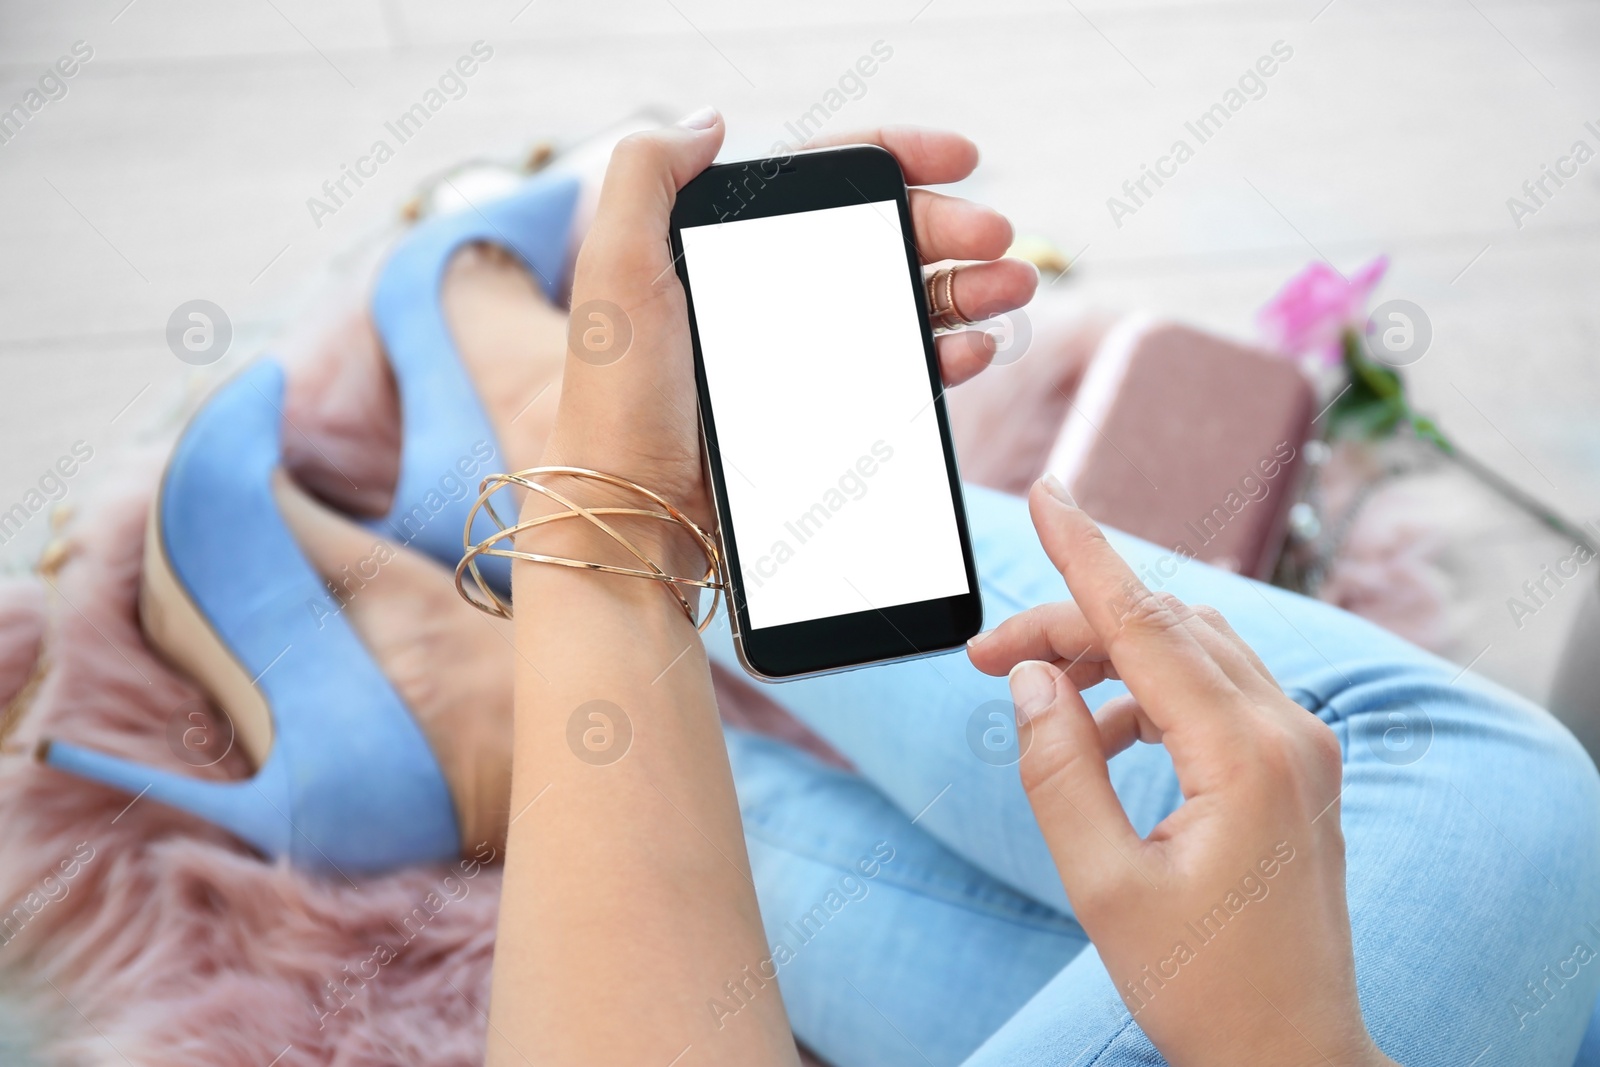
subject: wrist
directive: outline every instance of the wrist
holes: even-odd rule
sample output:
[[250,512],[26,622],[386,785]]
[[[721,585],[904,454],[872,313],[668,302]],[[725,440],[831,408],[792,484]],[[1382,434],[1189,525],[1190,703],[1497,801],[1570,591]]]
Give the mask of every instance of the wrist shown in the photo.
[[[645,570],[651,569],[629,546],[672,576],[700,578],[709,564],[701,545],[687,529],[669,517],[661,506],[638,492],[577,476],[543,475],[536,480],[567,500],[590,511],[622,541],[553,497],[529,490],[521,507],[520,522],[551,519],[518,534],[515,546],[519,551],[565,556],[603,565]],[[606,509],[635,509],[659,514],[663,517],[606,513]]]
[[[538,475],[536,481],[573,504],[591,510],[593,521],[558,499],[536,491],[527,491],[520,513],[521,523],[545,521],[517,533],[513,547],[520,552],[593,565],[593,569],[547,562],[517,563],[519,588],[525,581],[555,582],[567,597],[573,592],[629,602],[647,610],[662,606],[683,618],[678,593],[694,608],[701,608],[700,588],[644,576],[657,570],[668,576],[695,580],[706,578],[709,562],[703,544],[684,526],[670,517],[660,505],[634,490],[575,475]],[[617,509],[637,510],[650,514],[618,514]],[[643,573],[614,573],[607,568]],[[596,523],[615,531],[615,537]]]
[[1279,997],[1267,1002],[1259,990],[1246,986],[1242,992],[1249,992],[1261,1010],[1231,1019],[1224,1036],[1196,1024],[1199,1018],[1187,1012],[1201,1009],[1198,1003],[1161,1022],[1163,1036],[1177,1039],[1157,1042],[1158,1048],[1171,1062],[1220,1067],[1229,1067],[1241,1063],[1273,1064],[1277,1067],[1327,1067],[1329,1063],[1352,1067],[1400,1067],[1380,1051],[1357,1008],[1333,1017],[1318,1017],[1317,1011],[1284,1003]]
[[1355,1023],[1356,1032],[1352,1034],[1348,1028],[1341,1027],[1319,1035],[1298,1030],[1282,1035],[1282,1048],[1280,1054],[1264,1062],[1301,1064],[1305,1067],[1326,1067],[1327,1063],[1349,1064],[1353,1067],[1400,1067],[1381,1051],[1366,1029],[1363,1021],[1358,1018]]

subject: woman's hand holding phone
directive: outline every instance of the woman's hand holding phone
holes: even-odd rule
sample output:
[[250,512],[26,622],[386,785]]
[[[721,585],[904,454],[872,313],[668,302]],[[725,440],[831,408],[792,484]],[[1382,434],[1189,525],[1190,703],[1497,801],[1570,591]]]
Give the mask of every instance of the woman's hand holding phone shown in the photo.
[[[721,116],[708,108],[671,127],[634,135],[618,144],[606,176],[595,221],[578,258],[572,296],[573,315],[561,405],[543,463],[590,467],[636,481],[678,504],[708,528],[715,523],[702,471],[693,353],[684,296],[667,243],[675,192],[714,161],[725,133]],[[961,307],[999,315],[1028,303],[1037,284],[1037,271],[1024,261],[1001,259],[1013,236],[1009,222],[993,209],[923,189],[911,190],[916,242],[924,260],[954,259],[974,261],[956,276],[956,301]],[[827,138],[819,144],[877,144],[894,154],[911,185],[953,182],[968,176],[978,163],[974,143],[953,133],[890,126],[880,130]],[[979,329],[944,335],[937,341],[941,368],[948,385],[967,379],[986,366],[995,342]],[[628,349],[620,358],[597,358],[585,345],[585,331],[595,327],[632,334]],[[774,329],[794,329],[825,318],[829,309],[806,307],[797,299],[793,322],[772,324]],[[625,315],[625,322],[593,320],[590,315],[613,316]],[[690,552],[683,563],[692,569],[699,561]]]
[[[1040,539],[1075,599],[1022,611],[972,643],[969,657],[986,674],[1009,673],[1020,729],[1031,729],[1031,741],[1020,765],[1022,779],[1079,921],[1091,938],[1135,1020],[1172,1064],[1388,1064],[1366,1031],[1357,997],[1338,806],[1343,768],[1339,744],[1330,728],[1291,700],[1219,613],[1148,590],[1053,478],[1034,486],[1029,504]],[[1165,744],[1186,801],[1144,838],[1134,830],[1111,785],[1106,760],[1136,742]],[[1130,691],[1092,715],[1078,692],[1107,679],[1121,679]]]

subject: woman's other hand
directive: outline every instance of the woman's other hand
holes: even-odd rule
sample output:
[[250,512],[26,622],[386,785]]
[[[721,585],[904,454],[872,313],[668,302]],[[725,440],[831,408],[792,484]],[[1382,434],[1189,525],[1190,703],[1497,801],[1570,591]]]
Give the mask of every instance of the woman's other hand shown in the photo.
[[[1032,734],[1020,764],[1022,780],[1077,917],[1094,943],[1127,1009],[1172,1064],[1388,1064],[1367,1033],[1357,998],[1339,814],[1342,760],[1332,729],[1285,696],[1260,660],[1216,611],[1148,590],[1053,478],[1033,488],[1029,508],[1044,547],[1075,599],[1023,611],[975,641],[969,655],[977,668],[993,675],[1009,671],[1021,735]],[[1138,740],[1167,746],[1185,802],[1143,838],[1134,830],[1111,785],[1107,760]],[[1091,714],[1078,691],[1108,679],[1121,679],[1130,691]]]

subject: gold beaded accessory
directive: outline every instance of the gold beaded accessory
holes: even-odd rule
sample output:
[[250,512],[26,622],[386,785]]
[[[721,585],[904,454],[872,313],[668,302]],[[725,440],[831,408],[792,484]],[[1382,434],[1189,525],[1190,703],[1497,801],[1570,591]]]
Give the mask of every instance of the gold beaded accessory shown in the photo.
[[[724,587],[721,556],[714,536],[661,496],[629,480],[587,468],[564,466],[542,466],[507,474],[494,474],[480,481],[480,495],[469,512],[463,533],[464,555],[455,570],[456,589],[466,601],[485,613],[506,619],[512,618],[511,604],[490,587],[480,571],[477,560],[485,555],[659,581],[672,593],[687,616],[703,632],[717,612]],[[501,547],[503,541],[514,547],[516,536],[526,530],[577,517],[598,528],[640,562],[639,569]],[[698,578],[671,575],[602,517],[632,517],[677,524],[689,534],[707,557],[707,570]],[[633,492],[659,509],[622,507],[586,507],[535,479],[555,475],[602,483]],[[496,492],[513,485],[546,497],[566,509],[508,525],[495,509],[492,498]],[[494,535],[474,545],[470,532],[479,510],[485,511],[498,529]],[[710,610],[697,623],[695,607],[684,590],[713,589],[714,596]],[[479,595],[470,594],[464,582],[469,573]]]
[[956,273],[963,265],[958,264],[933,270],[925,279],[925,288],[930,317],[936,331],[949,331],[974,324],[976,320],[969,319],[958,308],[954,299],[953,280]]

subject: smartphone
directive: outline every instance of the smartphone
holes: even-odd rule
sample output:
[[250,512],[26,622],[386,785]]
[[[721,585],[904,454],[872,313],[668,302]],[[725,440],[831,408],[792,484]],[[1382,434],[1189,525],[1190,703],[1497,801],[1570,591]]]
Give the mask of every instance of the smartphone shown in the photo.
[[874,146],[850,146],[710,167],[680,190],[671,219],[671,251],[686,294],[695,358],[704,449],[720,524],[735,648],[745,669],[762,680],[784,680],[958,649],[983,626],[979,588],[903,174],[891,153]]

